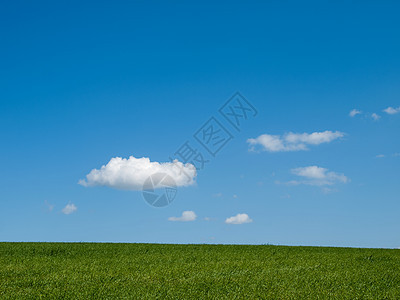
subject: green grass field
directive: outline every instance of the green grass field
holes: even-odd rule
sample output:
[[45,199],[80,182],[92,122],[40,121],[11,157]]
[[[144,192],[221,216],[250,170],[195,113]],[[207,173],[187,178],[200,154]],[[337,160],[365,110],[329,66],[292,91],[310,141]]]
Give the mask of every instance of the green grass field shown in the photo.
[[202,298],[251,299],[257,298],[270,299],[313,299],[317,298],[362,299],[400,299],[400,250],[269,246],[213,245],[179,245],[131,244],[64,243],[0,243],[0,298],[78,298],[82,299],[95,298],[138,298],[180,299],[187,298],[198,299]]

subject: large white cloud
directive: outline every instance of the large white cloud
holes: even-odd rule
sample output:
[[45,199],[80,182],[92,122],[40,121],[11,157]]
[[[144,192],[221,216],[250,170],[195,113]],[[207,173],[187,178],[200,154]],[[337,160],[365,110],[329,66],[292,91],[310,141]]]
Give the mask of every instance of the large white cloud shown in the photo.
[[86,175],[86,179],[79,180],[79,184],[80,184],[86,187],[99,186],[105,186],[118,189],[129,190],[142,190],[144,183],[151,175],[159,173],[164,173],[170,176],[176,186],[185,186],[193,184],[196,176],[196,169],[191,163],[184,164],[175,159],[173,162],[158,163],[160,162],[151,162],[149,158],[136,158],[131,155],[128,159],[119,157],[112,158],[106,165],[104,165],[99,169],[93,169],[90,173]]
[[196,220],[197,216],[194,211],[184,211],[181,217],[169,217],[168,220],[171,221],[179,221],[183,222],[194,221]]
[[308,145],[318,145],[324,143],[328,143],[336,139],[343,137],[344,133],[337,131],[334,132],[330,131],[323,131],[325,132],[302,133],[294,133],[290,132],[282,136],[276,135],[263,134],[256,138],[252,138],[247,140],[250,145],[250,150],[254,151],[256,146],[261,146],[262,150],[272,152],[291,151],[295,151],[308,150]]
[[387,113],[387,114],[391,114],[391,115],[395,114],[400,113],[400,107],[395,108],[391,107],[389,107],[383,110],[383,111]]
[[328,169],[316,166],[310,166],[297,168],[291,170],[292,174],[296,175],[305,179],[296,181],[291,181],[290,184],[302,184],[322,186],[325,185],[332,185],[336,183],[346,183],[350,180],[343,174],[341,174],[330,171]]
[[238,214],[235,216],[230,217],[225,220],[225,223],[230,224],[238,224],[251,223],[253,220],[245,213],[241,213],[243,214]]

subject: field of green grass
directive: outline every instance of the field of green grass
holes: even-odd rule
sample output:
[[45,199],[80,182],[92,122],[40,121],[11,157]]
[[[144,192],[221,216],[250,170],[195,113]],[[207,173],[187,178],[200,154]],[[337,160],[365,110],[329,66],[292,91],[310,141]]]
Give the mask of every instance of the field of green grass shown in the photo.
[[224,245],[186,245],[130,244],[69,243],[0,243],[0,298],[22,299],[27,298],[73,298],[86,299],[90,298],[179,299],[189,298],[194,299],[214,298],[236,299],[299,299],[331,298],[348,299],[400,299],[400,250],[270,246]]

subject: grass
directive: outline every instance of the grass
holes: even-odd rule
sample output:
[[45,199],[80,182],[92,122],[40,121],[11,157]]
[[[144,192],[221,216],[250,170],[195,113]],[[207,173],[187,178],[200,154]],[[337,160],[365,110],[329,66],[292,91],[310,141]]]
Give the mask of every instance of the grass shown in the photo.
[[154,299],[202,299],[206,298],[247,299],[261,298],[266,299],[400,299],[400,250],[310,247],[262,246],[236,245],[173,245],[151,244],[108,244],[86,243],[0,243],[0,298],[13,299],[36,298],[46,298],[111,299],[115,298]]

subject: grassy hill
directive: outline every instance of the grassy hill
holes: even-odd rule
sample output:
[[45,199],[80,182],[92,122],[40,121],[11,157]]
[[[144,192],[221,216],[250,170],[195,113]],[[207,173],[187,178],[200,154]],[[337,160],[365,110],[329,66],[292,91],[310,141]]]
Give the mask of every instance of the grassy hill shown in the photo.
[[0,243],[0,298],[78,298],[82,299],[95,298],[160,298],[181,299],[185,298],[268,299],[313,299],[317,298],[362,299],[400,299],[400,250],[310,247],[262,246],[238,245],[182,245],[136,244],[60,243]]

